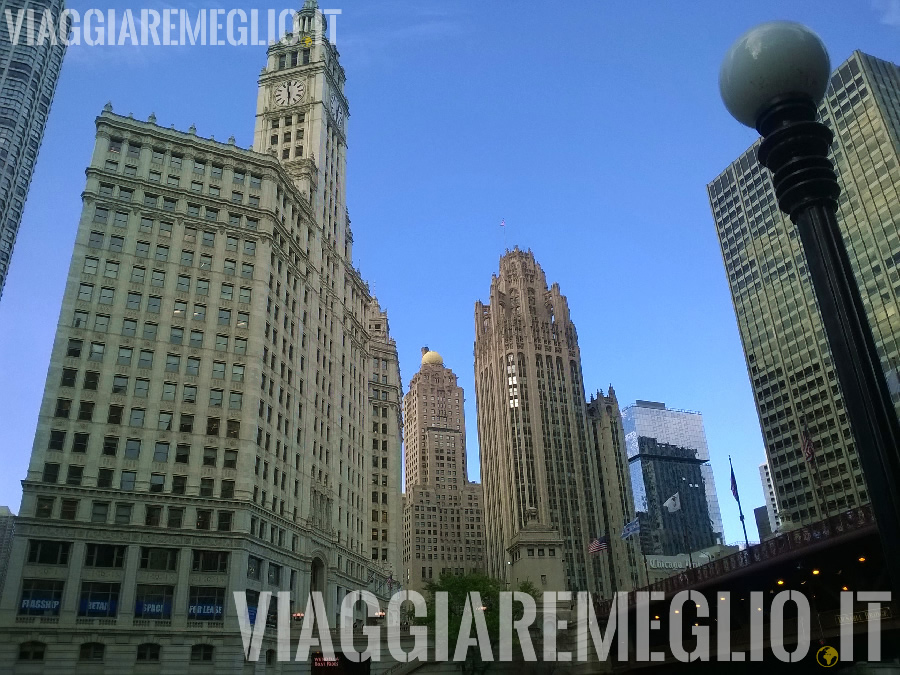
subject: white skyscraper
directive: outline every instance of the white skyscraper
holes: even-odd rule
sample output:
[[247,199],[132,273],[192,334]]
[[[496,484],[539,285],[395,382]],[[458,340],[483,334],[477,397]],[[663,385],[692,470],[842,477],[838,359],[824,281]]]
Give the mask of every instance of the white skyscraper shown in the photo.
[[[0,671],[7,672],[29,660],[29,672],[75,672],[75,666],[125,674],[143,664],[162,672],[246,672],[233,591],[246,591],[253,618],[262,592],[290,591],[302,613],[310,591],[321,591],[332,623],[345,594],[362,588],[387,594],[387,579],[400,571],[400,374],[386,316],[355,268],[345,202],[346,105],[343,73],[335,47],[322,38],[314,2],[308,2],[297,18],[306,43],[272,45],[260,80],[254,150],[171,129],[114,114],[109,106],[97,119],[97,140],[87,174],[80,219],[0,607]],[[274,659],[274,633],[266,635],[263,660]]]
[[781,524],[775,492],[775,488],[772,482],[770,469],[767,462],[764,462],[759,465],[759,470],[761,482],[766,501],[766,508],[771,532],[776,532]]

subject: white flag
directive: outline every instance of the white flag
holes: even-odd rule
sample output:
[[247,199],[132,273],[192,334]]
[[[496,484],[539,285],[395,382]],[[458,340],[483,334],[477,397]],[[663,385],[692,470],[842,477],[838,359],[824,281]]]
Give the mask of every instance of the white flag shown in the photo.
[[671,513],[681,510],[680,496],[677,491],[675,494],[663,503],[663,506]]

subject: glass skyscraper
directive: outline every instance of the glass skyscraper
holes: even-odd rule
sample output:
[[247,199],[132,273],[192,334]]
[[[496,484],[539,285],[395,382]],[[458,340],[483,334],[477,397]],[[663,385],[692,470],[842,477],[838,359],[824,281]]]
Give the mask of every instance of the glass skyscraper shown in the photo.
[[[641,519],[641,541],[644,554],[670,555],[704,548],[722,542],[723,526],[701,413],[667,408],[664,403],[639,400],[623,410],[623,422],[635,510]],[[662,504],[677,492],[680,498],[681,510],[671,515]]]
[[[23,21],[19,40],[14,45],[9,32],[9,22],[4,19],[0,24],[0,172],[3,176],[0,180],[0,297],[3,290],[37,155],[42,139],[48,114],[58,79],[65,49],[57,40],[46,40],[40,45],[27,43],[27,20]],[[0,17],[6,17],[9,11],[14,26],[20,11],[33,10],[38,26],[44,10],[50,9],[54,18],[59,16],[64,7],[64,0],[0,0]]]
[[[804,524],[869,501],[817,305],[795,227],[778,209],[769,173],[757,164],[757,142],[707,186],[764,439],[781,519]],[[900,406],[898,371],[900,355],[900,202],[896,193],[900,178],[900,67],[856,51],[835,71],[819,110],[820,119],[836,133],[831,155],[842,188],[838,218],[895,403]],[[805,426],[815,447],[816,468],[806,462],[800,447]]]

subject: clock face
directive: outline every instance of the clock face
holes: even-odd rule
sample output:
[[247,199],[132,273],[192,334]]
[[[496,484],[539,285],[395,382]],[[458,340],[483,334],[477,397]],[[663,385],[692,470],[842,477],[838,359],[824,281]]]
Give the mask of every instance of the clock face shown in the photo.
[[306,92],[305,84],[301,81],[287,81],[278,86],[274,91],[274,102],[280,106],[293,105],[302,101]]
[[330,102],[330,112],[338,127],[342,129],[344,120],[344,112],[343,107],[335,93],[332,92]]

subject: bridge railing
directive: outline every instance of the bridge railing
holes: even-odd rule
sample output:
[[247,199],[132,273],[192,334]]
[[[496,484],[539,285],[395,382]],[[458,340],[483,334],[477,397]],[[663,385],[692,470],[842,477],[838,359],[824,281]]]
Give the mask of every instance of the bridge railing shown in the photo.
[[[636,591],[662,591],[668,595],[690,588],[696,585],[754,565],[769,560],[776,559],[790,552],[804,549],[820,542],[838,537],[855,530],[876,525],[870,505],[863,505],[785,533],[730,555],[684,571],[639,589]],[[595,600],[595,611],[598,616],[608,616],[613,600]],[[629,606],[635,605],[636,596],[629,593]]]

